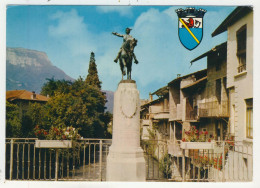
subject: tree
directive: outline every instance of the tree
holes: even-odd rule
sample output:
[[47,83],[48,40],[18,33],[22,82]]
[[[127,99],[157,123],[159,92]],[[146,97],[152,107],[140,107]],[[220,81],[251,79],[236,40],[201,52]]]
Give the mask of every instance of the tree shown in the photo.
[[21,127],[22,127],[20,118],[19,117],[19,107],[15,104],[11,104],[10,102],[6,101],[6,137],[20,137],[22,136],[21,131]]
[[94,137],[104,137],[104,134],[107,134],[107,126],[111,119],[111,115],[109,113],[105,113],[105,103],[107,102],[106,98],[105,93],[101,91],[101,83],[102,83],[99,79],[98,75],[97,66],[95,62],[95,56],[94,52],[91,52],[88,73],[87,77],[85,81],[88,87],[87,87],[90,95],[89,98],[93,103],[92,109],[94,110],[92,115],[96,117],[93,121],[94,135]]
[[41,95],[47,96],[48,94],[50,97],[54,96],[55,92],[68,93],[71,85],[72,85],[72,82],[67,80],[55,80],[54,78],[48,79],[48,78],[46,79],[47,81],[43,86],[41,90]]
[[88,74],[86,79],[86,83],[92,86],[97,87],[100,89],[101,89],[101,81],[99,80],[97,68],[95,61],[95,56],[94,52],[91,52],[90,60],[89,65]]
[[[43,106],[31,105],[31,110],[30,111],[32,122],[36,125],[38,125],[37,130],[50,130],[52,126],[62,129],[72,126],[79,129],[78,131],[80,135],[86,138],[101,138],[108,137],[107,126],[111,119],[111,114],[105,112],[106,95],[101,90],[101,83],[98,78],[98,74],[93,51],[91,54],[88,75],[85,81],[81,77],[73,82],[61,80],[48,79],[48,82],[42,87],[42,94],[49,94],[52,98]],[[38,114],[40,111],[41,115]]]

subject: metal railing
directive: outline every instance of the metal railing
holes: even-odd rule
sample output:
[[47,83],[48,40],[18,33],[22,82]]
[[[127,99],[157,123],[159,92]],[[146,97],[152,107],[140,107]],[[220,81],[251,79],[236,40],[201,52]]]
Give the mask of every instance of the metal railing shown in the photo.
[[[181,148],[182,141],[178,140],[174,142],[170,142],[165,140],[142,140],[141,145],[143,149],[146,162],[146,181],[190,181],[219,182],[240,181],[252,181],[253,171],[253,147],[252,143],[228,141],[213,142],[209,143],[214,145],[213,149],[200,149],[209,142],[190,142],[192,146],[185,148]],[[81,139],[74,143],[72,148],[68,149],[59,149],[35,148],[35,139],[10,138],[6,140],[6,180],[67,180],[102,181],[106,181],[106,158],[108,154],[111,143],[111,139]]]
[[6,139],[6,179],[13,180],[77,180],[100,181],[105,180],[105,168],[106,158],[108,154],[108,149],[111,144],[111,139],[83,139],[73,142],[73,148],[67,149],[60,149],[38,148],[35,147],[35,139],[30,139],[12,138],[10,139]]
[[[242,142],[227,141],[214,142],[214,149],[197,149],[196,145],[203,144],[199,142],[191,144],[193,145],[188,149],[184,149],[180,147],[181,141],[176,142],[176,143],[182,151],[182,156],[176,153],[176,155],[172,155],[174,173],[173,174],[173,181],[181,181],[186,182],[190,181],[195,182],[225,182],[252,181],[253,171],[253,148],[252,144],[245,144]],[[190,149],[193,147],[194,145],[194,149]]]
[[162,165],[162,161],[164,160],[166,154],[167,155],[168,155],[167,148],[167,142],[164,140],[142,140],[141,143],[141,145],[144,151],[145,160],[146,162],[146,180],[163,180],[163,181],[167,180],[167,178],[165,170]]

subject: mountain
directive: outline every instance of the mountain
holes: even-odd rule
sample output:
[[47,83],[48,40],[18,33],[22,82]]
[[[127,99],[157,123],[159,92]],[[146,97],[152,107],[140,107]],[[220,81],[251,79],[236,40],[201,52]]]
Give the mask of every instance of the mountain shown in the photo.
[[74,79],[67,75],[60,69],[55,66],[54,67],[48,58],[47,53],[21,48],[7,48],[6,61],[6,90],[16,90],[25,89],[29,91],[34,91],[38,94],[41,90],[41,88],[46,81],[46,78],[62,79],[74,81]]
[[[74,79],[69,76],[63,71],[52,64],[45,52],[43,52],[21,48],[7,48],[6,57],[6,90],[22,90],[24,89],[30,91],[34,91],[39,94],[43,85],[47,81],[46,78],[52,78],[52,77],[56,80],[69,80],[74,81]],[[106,93],[107,98],[108,102],[106,103],[107,111],[112,113],[113,111],[114,92],[110,91],[102,91]]]
[[102,91],[106,93],[107,102],[105,106],[107,107],[106,111],[110,111],[108,112],[113,113],[114,98],[114,92],[110,91],[103,90],[105,91]]

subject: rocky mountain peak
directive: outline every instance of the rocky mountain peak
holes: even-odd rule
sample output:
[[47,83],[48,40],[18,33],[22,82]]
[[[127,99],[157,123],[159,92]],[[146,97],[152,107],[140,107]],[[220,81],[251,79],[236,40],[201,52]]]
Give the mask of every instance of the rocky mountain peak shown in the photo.
[[6,50],[7,56],[7,63],[9,63],[13,65],[22,66],[20,67],[31,66],[41,67],[44,66],[52,66],[52,64],[47,55],[45,52],[35,51],[37,50],[32,50],[21,48],[7,48],[7,52]]

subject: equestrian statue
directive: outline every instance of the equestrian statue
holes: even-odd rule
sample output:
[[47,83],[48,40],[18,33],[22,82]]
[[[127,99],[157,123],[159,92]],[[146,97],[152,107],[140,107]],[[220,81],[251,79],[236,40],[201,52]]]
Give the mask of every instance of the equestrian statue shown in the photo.
[[129,35],[131,30],[130,28],[126,28],[126,31],[125,29],[126,34],[119,34],[115,32],[112,32],[112,34],[119,37],[123,37],[123,43],[114,62],[117,63],[119,59],[120,68],[122,73],[122,81],[124,76],[126,75],[126,69],[127,71],[127,79],[130,80],[131,80],[132,61],[134,58],[134,63],[138,64],[138,61],[134,53],[134,49],[137,44],[137,40],[130,35]]

